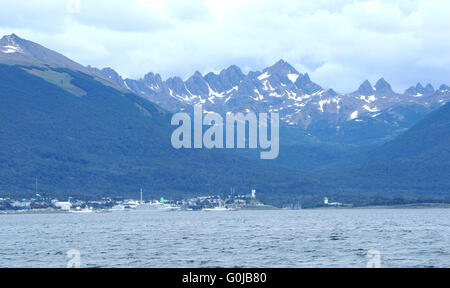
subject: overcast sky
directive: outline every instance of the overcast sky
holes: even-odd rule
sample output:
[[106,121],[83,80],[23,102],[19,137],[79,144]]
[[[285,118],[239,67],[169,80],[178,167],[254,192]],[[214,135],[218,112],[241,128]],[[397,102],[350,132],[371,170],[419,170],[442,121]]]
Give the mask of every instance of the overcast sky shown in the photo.
[[282,58],[290,63],[301,72],[309,72],[312,80],[325,87],[344,92],[354,91],[366,78],[373,82],[383,75],[398,91],[419,82],[430,82],[436,86],[443,83],[450,84],[450,0],[372,0],[368,1],[340,0],[116,0],[80,0],[80,10],[76,9],[76,5],[68,5],[71,0],[42,0],[38,1],[20,0],[0,0],[0,34],[15,33],[19,36],[42,44],[65,55],[82,64],[100,67],[112,67],[125,77],[138,78],[151,71],[160,73],[164,78],[177,75],[186,78],[197,70],[203,73],[220,70],[235,63],[245,71],[260,70]]

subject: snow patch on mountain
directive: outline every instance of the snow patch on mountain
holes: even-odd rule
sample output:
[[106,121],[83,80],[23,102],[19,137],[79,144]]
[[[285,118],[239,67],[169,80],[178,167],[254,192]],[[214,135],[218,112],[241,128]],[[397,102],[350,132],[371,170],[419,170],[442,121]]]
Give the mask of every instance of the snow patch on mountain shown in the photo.
[[369,112],[373,113],[381,111],[376,107],[374,108],[370,108],[368,105],[364,105],[363,108]]
[[297,74],[288,74],[287,76],[289,80],[293,83],[295,83],[299,77],[301,75]]
[[5,45],[1,51],[2,52],[8,54],[16,53],[21,52],[21,48],[17,46],[9,45]]
[[209,96],[213,98],[215,97],[222,98],[225,96],[223,92],[221,93],[219,93],[215,91],[211,88],[209,84],[207,84],[207,85],[209,92]]
[[261,81],[267,79],[271,77],[271,75],[267,72],[266,72],[262,74],[258,77],[256,78]]
[[360,99],[366,102],[367,103],[371,103],[376,101],[377,99],[375,95],[365,96],[366,95],[362,95],[361,94]]

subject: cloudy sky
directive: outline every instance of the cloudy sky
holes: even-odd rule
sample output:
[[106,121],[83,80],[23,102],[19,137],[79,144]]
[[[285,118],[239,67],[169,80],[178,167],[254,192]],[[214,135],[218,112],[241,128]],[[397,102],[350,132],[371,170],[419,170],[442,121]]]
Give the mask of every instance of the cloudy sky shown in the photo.
[[373,82],[383,75],[398,91],[419,81],[436,85],[450,82],[450,0],[296,0],[192,0],[42,0],[38,2],[26,0],[0,0],[0,34],[15,33],[21,37],[34,41],[59,52],[85,65],[89,64],[98,67],[112,67],[125,77],[138,78],[151,71],[161,73],[164,78],[176,75],[186,78],[197,70],[203,73],[220,70],[235,63],[245,71],[262,69],[281,59],[288,61],[301,72],[308,72],[313,80],[323,86],[345,92],[355,90],[363,80],[368,79]]

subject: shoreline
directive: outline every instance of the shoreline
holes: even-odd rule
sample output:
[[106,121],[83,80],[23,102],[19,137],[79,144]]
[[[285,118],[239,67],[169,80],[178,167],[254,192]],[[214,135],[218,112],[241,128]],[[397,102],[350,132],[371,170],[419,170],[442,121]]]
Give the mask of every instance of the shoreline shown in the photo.
[[368,209],[366,210],[372,209],[376,210],[377,209],[450,209],[450,204],[444,203],[418,203],[416,204],[412,204],[390,205],[380,205],[358,206],[342,206],[336,207],[332,206],[328,207],[306,208],[303,210],[333,210],[356,209]]
[[43,211],[36,210],[32,210],[28,211],[24,210],[20,210],[18,211],[0,211],[0,215],[32,215],[51,214],[68,214],[68,212],[67,211],[47,210],[41,210]]
[[[262,206],[254,206],[243,208],[237,211],[288,211],[311,210],[358,210],[356,209],[365,210],[369,210],[390,209],[394,210],[409,209],[450,209],[450,204],[442,203],[421,203],[419,204],[390,205],[368,206],[348,206],[332,207],[334,206],[326,207],[309,208],[297,209],[283,209],[268,205]],[[72,214],[66,211],[48,210],[39,211],[39,210],[26,211],[25,209],[20,211],[0,211],[0,215],[33,215],[56,214]],[[105,211],[99,211],[93,214],[98,214],[101,212],[107,212]],[[192,212],[190,211],[183,211],[186,212]]]

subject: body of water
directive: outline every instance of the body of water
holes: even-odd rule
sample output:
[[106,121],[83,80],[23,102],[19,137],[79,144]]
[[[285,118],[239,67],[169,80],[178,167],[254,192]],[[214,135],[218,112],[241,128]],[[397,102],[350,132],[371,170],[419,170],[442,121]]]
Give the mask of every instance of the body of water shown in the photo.
[[66,267],[70,259],[67,255],[68,250],[79,251],[81,267],[285,267],[365,267],[371,259],[366,257],[369,250],[378,251],[381,267],[450,267],[450,209],[373,209],[350,209],[346,210],[255,211],[219,212],[174,212],[160,213],[139,211],[98,214],[1,215],[0,216],[0,267]]

